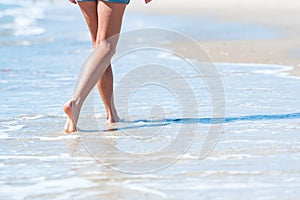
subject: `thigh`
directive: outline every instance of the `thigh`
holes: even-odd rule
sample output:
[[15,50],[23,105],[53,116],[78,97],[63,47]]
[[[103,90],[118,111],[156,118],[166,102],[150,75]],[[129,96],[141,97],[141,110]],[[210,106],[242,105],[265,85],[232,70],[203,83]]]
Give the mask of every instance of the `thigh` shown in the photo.
[[100,43],[105,40],[111,37],[120,33],[122,22],[123,16],[126,6],[126,4],[122,3],[114,3],[102,1],[98,1],[98,10],[97,8],[98,15],[98,26],[97,43]]
[[101,1],[109,2],[118,3],[125,4],[129,4],[130,0],[103,0]]
[[97,6],[97,2],[94,0],[78,0],[77,2],[84,17],[88,26],[92,39],[93,44],[95,45],[97,35],[98,27],[98,19]]
[[77,0],[77,2],[97,2],[97,0]]

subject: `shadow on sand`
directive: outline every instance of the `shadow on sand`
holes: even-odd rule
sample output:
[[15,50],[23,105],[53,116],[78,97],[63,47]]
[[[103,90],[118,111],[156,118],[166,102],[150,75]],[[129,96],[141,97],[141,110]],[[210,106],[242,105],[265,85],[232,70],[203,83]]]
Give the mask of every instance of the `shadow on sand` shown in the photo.
[[245,121],[270,121],[274,120],[295,119],[300,119],[300,113],[292,113],[288,114],[283,114],[261,115],[253,115],[237,117],[217,118],[168,118],[156,120],[151,120],[143,119],[132,121],[122,121],[122,126],[119,125],[113,126],[105,130],[81,130],[79,131],[86,132],[99,132],[114,131],[118,131],[134,129],[151,127],[155,127],[164,126],[172,124],[218,124],[225,123],[223,124]]

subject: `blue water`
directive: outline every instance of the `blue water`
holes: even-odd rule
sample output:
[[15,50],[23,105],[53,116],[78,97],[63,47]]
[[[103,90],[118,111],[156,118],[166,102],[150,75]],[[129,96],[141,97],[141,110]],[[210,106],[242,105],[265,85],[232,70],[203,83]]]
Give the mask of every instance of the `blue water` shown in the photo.
[[[259,64],[216,63],[225,90],[226,115],[221,119],[212,119],[211,114],[211,102],[203,80],[193,77],[191,71],[185,70],[187,66],[173,57],[159,52],[156,60],[179,70],[193,88],[199,105],[200,117],[182,118],[178,112],[178,104],[167,92],[156,87],[151,87],[151,93],[145,89],[137,92],[129,106],[132,112],[132,120],[125,121],[111,128],[104,125],[98,130],[88,130],[72,135],[65,135],[62,130],[66,119],[62,111],[62,104],[71,97],[81,65],[92,50],[87,30],[78,8],[67,3],[49,4],[44,1],[33,5],[31,1],[14,3],[0,0],[0,150],[0,199],[221,199],[297,199],[299,195],[300,179],[300,135],[300,95],[299,78],[286,75],[285,71],[291,67]],[[174,16],[159,17],[127,13],[124,24],[124,31],[146,26],[163,27],[180,31],[195,39],[215,40],[224,39],[250,39],[275,38],[281,35],[275,31],[249,24],[218,22],[208,17],[199,20]],[[174,161],[173,164],[151,173],[137,174],[120,172],[126,168],[148,168],[138,161],[140,157],[124,157],[118,155],[111,145],[125,152],[149,152],[163,148],[174,140],[176,131],[182,127],[192,131],[198,126],[200,133],[217,124],[224,121],[222,134],[210,155],[203,160],[199,160],[199,151],[203,141],[203,135],[199,134],[190,148],[179,157],[163,154],[151,156],[153,167],[165,162]],[[115,67],[116,82],[134,65],[138,65],[151,59],[141,52],[145,56],[131,55],[119,68]],[[99,99],[95,103],[97,120],[104,124],[105,118],[104,109]],[[163,116],[155,116],[151,120],[145,112],[149,112],[149,106],[158,105],[156,112],[161,112],[161,108],[166,110]],[[141,141],[125,133],[134,133],[141,137],[154,130],[162,131]],[[182,141],[189,138],[189,130]],[[143,79],[142,75],[133,80]]]

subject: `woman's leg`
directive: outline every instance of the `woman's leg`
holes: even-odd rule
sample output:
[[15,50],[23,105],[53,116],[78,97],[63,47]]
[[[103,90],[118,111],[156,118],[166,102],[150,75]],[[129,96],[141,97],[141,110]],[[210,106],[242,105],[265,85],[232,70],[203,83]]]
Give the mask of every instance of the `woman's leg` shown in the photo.
[[[97,10],[98,14],[98,29],[97,33],[96,46],[100,45],[104,41],[112,36],[120,33],[120,32],[124,10],[122,7],[124,7],[124,4],[109,3],[105,3],[101,1],[99,1]],[[99,80],[97,84],[98,90],[102,98],[102,100],[106,109],[108,123],[118,122],[119,118],[115,106],[114,102],[113,89],[113,75],[111,65],[107,69],[104,74]],[[107,20],[111,21],[115,25],[108,28]],[[107,4],[111,5],[110,9],[107,9]]]
[[95,50],[95,51],[84,65],[76,88],[74,94],[73,99],[68,102],[64,105],[64,110],[69,118],[65,126],[65,131],[68,133],[76,131],[76,126],[78,119],[81,107],[84,101],[89,93],[99,80],[99,77],[102,77],[107,69],[110,65],[110,60],[114,53],[117,43],[117,38],[106,40],[111,36],[119,34],[121,27],[123,15],[126,5],[124,4],[112,3],[108,3],[99,1],[97,6],[98,14],[98,27],[96,44],[99,45]]
[[97,83],[97,87],[100,95],[101,97],[106,110],[106,118],[108,123],[113,123],[119,121],[119,117],[118,117],[114,102],[113,89],[113,74],[111,65],[109,65],[109,66]]
[[[111,36],[110,33],[106,33],[102,31],[101,26],[105,23],[105,19],[100,18],[102,10],[100,4],[98,9],[96,2],[79,2],[79,5],[82,12],[89,28],[92,42],[95,49],[103,40],[103,38],[107,39]],[[97,84],[98,90],[101,97],[104,105],[106,109],[106,116],[109,123],[113,123],[119,120],[114,103],[113,92],[113,75],[111,65],[110,65],[102,76],[99,80]],[[120,31],[116,30],[118,33]],[[115,32],[111,34],[116,34]]]
[[97,36],[98,28],[98,21],[97,4],[99,4],[95,1],[93,2],[78,2],[78,4],[83,15],[88,26],[90,33],[92,41],[93,46],[95,49],[96,45]]

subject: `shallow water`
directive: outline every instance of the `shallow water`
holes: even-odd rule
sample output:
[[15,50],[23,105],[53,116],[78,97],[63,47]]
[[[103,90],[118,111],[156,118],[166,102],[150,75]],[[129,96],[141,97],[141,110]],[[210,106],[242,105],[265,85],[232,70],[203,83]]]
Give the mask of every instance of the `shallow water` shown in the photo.
[[[0,3],[0,49],[1,53],[0,76],[0,147],[0,199],[172,199],[295,199],[299,196],[300,178],[299,164],[300,155],[299,128],[300,130],[299,78],[287,76],[284,71],[290,67],[258,64],[242,64],[220,63],[216,65],[222,79],[225,92],[226,112],[222,134],[210,155],[203,160],[199,159],[199,154],[205,134],[210,126],[214,125],[211,118],[211,105],[209,93],[202,78],[192,76],[192,71],[185,70],[185,64],[162,52],[157,52],[156,61],[176,68],[191,86],[197,99],[200,117],[182,118],[180,114],[179,103],[163,88],[151,85],[138,91],[129,103],[131,117],[120,115],[125,120],[111,128],[105,125],[104,108],[97,97],[92,104],[96,111],[96,129],[94,124],[83,117],[81,122],[83,130],[77,134],[65,135],[62,130],[65,120],[61,108],[63,104],[71,95],[82,63],[90,52],[88,34],[79,12],[75,7],[64,8],[65,4],[53,6],[42,4],[36,7],[28,3],[9,4]],[[185,28],[186,24],[171,25],[167,18],[160,22],[155,16],[149,17],[152,23],[169,24],[169,28],[180,30],[193,37],[203,31],[213,39],[224,37],[213,32],[217,29],[223,30],[226,25],[208,26],[212,22],[203,19],[203,24],[208,25],[207,30]],[[277,33],[250,25],[231,25],[237,32],[236,40],[248,37],[275,37]],[[188,131],[181,141],[191,141],[191,146],[184,152],[167,152],[162,149],[174,141],[178,130],[183,127],[191,131],[198,130],[196,138]],[[116,81],[131,70],[131,66],[147,62],[147,52],[140,52],[129,56],[127,61],[115,69]],[[134,22],[125,24],[124,31],[149,23],[142,16],[135,21],[136,16],[129,13],[127,19]],[[248,36],[244,32],[244,26],[253,27]],[[146,153],[159,151],[148,158]],[[262,31],[260,35],[252,34],[256,30]],[[155,172],[138,174],[142,170]],[[28,15],[24,21],[24,12]],[[143,79],[139,75],[136,80]],[[168,19],[173,22],[173,16]],[[126,157],[129,153],[134,155]]]

